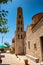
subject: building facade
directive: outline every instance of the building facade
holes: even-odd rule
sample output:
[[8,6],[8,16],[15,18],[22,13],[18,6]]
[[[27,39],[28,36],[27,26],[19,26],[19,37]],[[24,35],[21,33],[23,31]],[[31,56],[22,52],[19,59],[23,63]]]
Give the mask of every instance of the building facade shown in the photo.
[[[39,62],[42,61],[43,61],[43,13],[41,13],[37,14],[32,17],[32,24],[28,25],[25,33],[24,30],[24,23],[23,16],[23,12],[21,7],[20,6],[17,10],[17,14],[16,23],[16,27],[15,36],[13,40],[11,41],[14,42],[15,54],[26,54],[26,56],[28,56],[30,58],[35,60],[35,59],[39,59]],[[36,61],[38,62],[37,60]]]
[[33,23],[29,25],[28,26],[26,32],[26,42],[25,40],[26,44],[26,54],[27,54],[29,58],[33,58],[33,56],[35,60],[36,58],[39,59],[39,63],[41,61],[43,61],[43,13],[38,13],[40,14],[36,14],[35,17],[34,15],[32,19]]

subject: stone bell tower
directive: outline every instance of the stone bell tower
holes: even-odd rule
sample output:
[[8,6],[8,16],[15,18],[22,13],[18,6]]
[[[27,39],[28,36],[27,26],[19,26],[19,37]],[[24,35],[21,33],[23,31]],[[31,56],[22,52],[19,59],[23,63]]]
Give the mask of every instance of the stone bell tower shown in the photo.
[[15,38],[15,54],[24,54],[24,28],[23,15],[22,8],[20,6],[17,10],[17,18],[16,25]]

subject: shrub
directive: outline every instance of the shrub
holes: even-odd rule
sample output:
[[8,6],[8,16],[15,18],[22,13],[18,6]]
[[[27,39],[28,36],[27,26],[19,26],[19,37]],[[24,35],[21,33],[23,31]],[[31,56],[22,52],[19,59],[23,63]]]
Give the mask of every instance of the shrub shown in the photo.
[[12,48],[10,48],[10,53],[13,54],[15,53],[15,50]]

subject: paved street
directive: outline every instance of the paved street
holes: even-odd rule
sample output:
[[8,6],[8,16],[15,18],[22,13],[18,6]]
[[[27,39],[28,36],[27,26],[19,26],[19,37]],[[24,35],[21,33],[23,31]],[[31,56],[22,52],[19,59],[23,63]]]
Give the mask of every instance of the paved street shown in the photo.
[[16,57],[15,54],[9,54],[5,53],[2,55],[5,55],[5,58],[2,58],[2,64],[6,64],[15,65],[24,65],[24,61],[19,58]]
[[5,58],[2,58],[2,64],[15,65],[25,65],[24,60],[27,59],[28,59],[28,61],[29,65],[42,65],[40,63],[36,63],[29,59],[25,56],[21,55],[23,56],[18,55],[18,59],[15,54],[5,53],[2,54],[5,55]]

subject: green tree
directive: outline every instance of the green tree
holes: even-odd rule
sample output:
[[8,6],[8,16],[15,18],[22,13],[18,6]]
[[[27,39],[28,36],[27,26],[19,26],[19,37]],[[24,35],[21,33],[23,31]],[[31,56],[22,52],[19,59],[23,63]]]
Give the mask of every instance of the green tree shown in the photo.
[[1,12],[0,10],[0,33],[7,33],[8,31],[8,27],[6,25],[8,21],[6,18],[8,11],[6,11],[2,10]]
[[[1,7],[2,3],[3,5],[10,1],[11,2],[13,1],[11,0],[0,0],[0,33],[6,33],[10,30],[8,30],[8,26],[7,25],[8,21],[7,17],[8,11],[3,10],[3,8],[1,11]],[[2,38],[3,38],[3,37],[2,36]]]
[[13,2],[11,1],[13,0],[0,0],[0,3],[3,3],[4,4],[8,2],[9,1]]
[[[6,25],[8,21],[6,18],[6,17],[8,13],[8,11],[2,10],[0,10],[0,33],[7,33],[8,31],[8,27]],[[13,2],[11,1],[13,0],[0,0],[0,5],[3,4],[7,3],[9,1]]]

